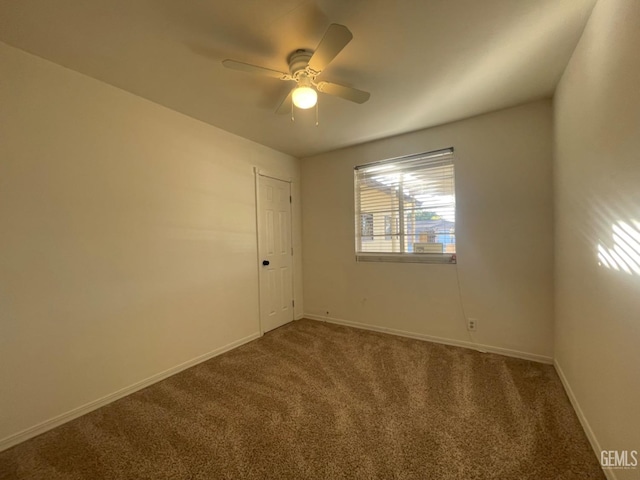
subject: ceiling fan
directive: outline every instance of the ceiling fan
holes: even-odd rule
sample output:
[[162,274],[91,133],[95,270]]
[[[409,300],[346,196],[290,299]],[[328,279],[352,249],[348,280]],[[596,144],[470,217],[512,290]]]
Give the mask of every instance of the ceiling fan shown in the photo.
[[353,36],[347,27],[337,24],[331,24],[315,51],[300,49],[293,52],[288,58],[289,68],[289,73],[282,72],[229,59],[225,59],[222,63],[226,68],[273,77],[285,81],[295,81],[296,85],[282,102],[276,111],[278,113],[286,113],[292,110],[292,105],[302,109],[311,108],[317,104],[317,91],[342,98],[361,104],[369,99],[370,93],[364,91],[330,82],[316,80],[329,63],[334,59],[351,40]]

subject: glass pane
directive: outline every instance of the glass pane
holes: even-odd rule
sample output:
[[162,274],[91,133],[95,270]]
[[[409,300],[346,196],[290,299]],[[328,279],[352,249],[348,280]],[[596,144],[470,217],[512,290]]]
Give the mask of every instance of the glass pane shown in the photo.
[[450,254],[456,252],[455,231],[455,194],[454,167],[450,153],[447,159],[442,153],[434,163],[423,157],[417,158],[356,169],[355,175],[356,207],[360,215],[359,244],[362,252],[373,253],[433,253]]
[[405,245],[407,253],[442,253],[449,254],[456,253],[455,233],[440,230],[436,232],[424,232],[406,236],[405,238],[406,244]]
[[376,235],[371,240],[365,241],[363,237],[361,252],[372,253],[401,253],[400,244],[401,240],[399,235],[392,235],[390,239],[387,239],[385,235]]
[[361,237],[363,242],[368,241],[372,241],[374,233],[374,219],[373,214],[369,213],[364,213],[360,215],[360,227]]

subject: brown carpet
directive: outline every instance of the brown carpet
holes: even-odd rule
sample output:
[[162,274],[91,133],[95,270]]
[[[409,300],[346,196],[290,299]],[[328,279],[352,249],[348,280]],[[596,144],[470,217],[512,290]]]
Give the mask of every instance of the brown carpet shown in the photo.
[[206,362],[55,429],[0,454],[0,479],[466,479],[580,479],[605,479],[552,366],[377,333],[305,320],[280,328],[251,343]]

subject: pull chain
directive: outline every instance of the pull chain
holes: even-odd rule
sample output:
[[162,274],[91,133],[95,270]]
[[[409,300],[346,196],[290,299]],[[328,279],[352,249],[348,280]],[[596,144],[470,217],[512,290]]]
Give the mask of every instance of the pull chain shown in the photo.
[[[319,107],[318,103],[316,103],[315,108],[315,126],[319,126]],[[292,101],[291,106],[291,121],[295,123],[294,105]]]

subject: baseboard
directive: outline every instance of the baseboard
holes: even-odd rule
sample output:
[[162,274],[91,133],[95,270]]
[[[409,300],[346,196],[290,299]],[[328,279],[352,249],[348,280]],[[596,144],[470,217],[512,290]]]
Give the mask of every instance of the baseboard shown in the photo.
[[[600,459],[601,447],[587,419],[583,412],[577,399],[561,367],[556,359],[553,364],[559,377],[572,406],[595,453],[599,461]],[[614,470],[608,469],[603,469],[603,471],[608,480],[618,480]]]
[[553,358],[541,355],[498,347],[459,340],[439,337],[384,327],[366,324],[324,316],[305,314],[304,318],[357,328],[367,330],[391,334],[426,341],[471,349],[483,352],[487,352],[548,364],[553,364]]
[[258,332],[185,362],[124,388],[50,419],[0,440],[0,452],[79,417],[160,381],[198,364],[259,338],[262,335]]

